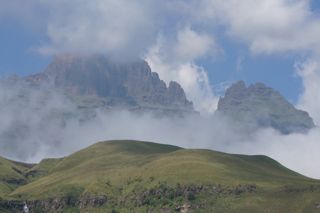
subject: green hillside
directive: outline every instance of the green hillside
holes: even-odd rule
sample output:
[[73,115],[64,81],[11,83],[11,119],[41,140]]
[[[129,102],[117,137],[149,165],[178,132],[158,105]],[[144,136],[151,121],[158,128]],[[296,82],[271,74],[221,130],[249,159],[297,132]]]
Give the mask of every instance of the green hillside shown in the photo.
[[235,155],[207,150],[198,150],[184,149],[169,145],[135,141],[111,141],[98,143],[62,159],[47,159],[27,170],[23,165],[14,164],[22,174],[14,173],[15,169],[10,169],[12,162],[2,159],[10,166],[2,166],[0,173],[19,177],[27,182],[13,191],[6,189],[7,184],[0,188],[3,199],[0,203],[0,212],[5,212],[4,204],[8,204],[7,199],[17,203],[26,200],[33,212],[190,212],[319,212],[320,196],[320,181],[307,178],[284,167],[275,161],[265,156],[255,156]]
[[33,165],[26,164],[12,161],[5,159],[0,157],[0,198],[3,198],[6,194],[10,193],[16,188],[22,184],[24,184],[28,182],[27,178],[25,177],[23,173],[32,167]]

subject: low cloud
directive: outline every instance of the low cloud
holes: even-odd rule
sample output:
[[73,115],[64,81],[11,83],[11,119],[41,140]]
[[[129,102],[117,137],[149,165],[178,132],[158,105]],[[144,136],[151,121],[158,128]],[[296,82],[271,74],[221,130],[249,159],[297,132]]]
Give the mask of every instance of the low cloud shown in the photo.
[[315,121],[317,125],[320,125],[320,111],[319,113],[320,105],[320,65],[319,60],[314,59],[310,59],[305,62],[299,63],[297,63],[296,67],[298,75],[302,77],[304,87],[304,91],[299,100],[298,107],[304,109],[308,111]]
[[252,154],[261,154],[266,155],[275,159],[287,167],[306,176],[320,179],[320,174],[318,162],[319,162],[320,158],[318,150],[320,149],[319,139],[320,137],[320,128],[318,127],[313,129],[306,134],[298,134],[282,135],[275,131],[271,129],[263,129],[256,133],[254,137],[249,140],[244,140],[240,146],[229,146],[224,150],[235,153]]
[[192,115],[181,118],[164,117],[160,118],[149,113],[137,114],[125,110],[83,109],[79,108],[64,95],[49,85],[44,85],[40,87],[31,87],[25,84],[17,83],[4,84],[0,83],[0,114],[1,118],[0,133],[0,155],[11,159],[32,162],[37,162],[44,158],[65,156],[99,141],[118,139],[128,139],[150,141],[175,145],[187,148],[204,148],[233,153],[255,154],[263,154],[272,157],[291,169],[314,178],[320,178],[320,173],[317,167],[320,157],[317,151],[320,147],[318,140],[320,136],[320,128],[315,128],[307,134],[299,134],[283,135],[271,129],[263,129],[248,135],[240,126],[236,126],[231,122],[220,116],[204,116]]

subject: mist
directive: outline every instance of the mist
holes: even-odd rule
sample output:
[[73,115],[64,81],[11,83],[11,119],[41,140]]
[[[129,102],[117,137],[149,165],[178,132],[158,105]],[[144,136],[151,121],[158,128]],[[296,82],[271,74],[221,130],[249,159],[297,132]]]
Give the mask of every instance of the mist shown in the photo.
[[287,167],[304,175],[315,178],[320,178],[320,172],[316,163],[320,161],[318,153],[319,148],[320,128],[314,128],[306,134],[297,134],[283,135],[272,129],[262,129],[249,133],[225,118],[217,115],[192,115],[183,117],[157,116],[151,113],[136,113],[121,109],[108,110],[101,108],[83,109],[78,107],[61,91],[56,90],[51,84],[36,86],[28,85],[19,80],[13,80],[0,82],[0,155],[10,159],[27,162],[38,162],[45,158],[62,157],[100,141],[120,139],[140,140],[175,145],[186,148],[209,149],[231,153],[255,155],[266,155],[275,159]]

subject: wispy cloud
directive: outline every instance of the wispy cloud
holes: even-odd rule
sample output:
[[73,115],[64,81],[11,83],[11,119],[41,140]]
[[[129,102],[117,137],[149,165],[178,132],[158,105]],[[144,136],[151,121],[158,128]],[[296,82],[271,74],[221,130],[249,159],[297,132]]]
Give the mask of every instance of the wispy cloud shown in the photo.
[[166,81],[167,83],[172,80],[179,82],[185,90],[187,95],[194,103],[196,110],[205,113],[213,113],[217,106],[218,97],[215,96],[211,87],[207,73],[203,67],[196,65],[196,60],[203,57],[212,57],[220,51],[220,49],[216,44],[214,38],[204,33],[199,33],[189,28],[183,28],[177,32],[176,37],[170,40],[164,37],[159,37],[156,45],[152,47],[146,56],[146,59],[153,71],[159,73],[160,77]]

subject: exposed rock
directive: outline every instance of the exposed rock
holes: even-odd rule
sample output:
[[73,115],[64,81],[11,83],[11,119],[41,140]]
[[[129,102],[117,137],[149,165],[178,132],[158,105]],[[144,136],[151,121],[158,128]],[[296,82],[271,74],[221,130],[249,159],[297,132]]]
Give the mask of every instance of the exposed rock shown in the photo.
[[81,198],[79,203],[79,207],[80,209],[85,208],[88,206],[97,207],[99,207],[103,205],[107,202],[107,197],[105,196],[97,196],[93,197],[91,196],[88,196]]
[[284,134],[287,134],[295,132],[305,132],[314,127],[315,126],[312,119],[307,112],[297,109],[290,103],[278,92],[269,87],[268,87],[261,83],[254,84],[247,87],[243,81],[239,81],[231,86],[226,92],[224,97],[221,97],[218,104],[218,108],[217,112],[227,116],[241,125],[245,125],[250,128],[263,127],[271,127],[279,131]]
[[237,186],[236,186],[228,190],[229,193],[232,194],[236,195],[240,195],[244,193],[255,193],[257,189],[256,185],[239,185]]
[[307,187],[290,186],[285,186],[283,191],[287,193],[294,193],[311,192],[320,192],[320,186],[318,185],[311,185]]
[[[212,196],[217,196],[226,195],[228,196],[233,195],[238,196],[247,193],[249,194],[258,192],[256,185],[249,184],[237,185],[232,187],[228,187],[219,185],[178,185],[175,187],[170,186],[165,183],[162,183],[158,186],[142,192],[138,194],[134,197],[133,203],[134,203],[138,206],[147,206],[156,200],[162,203],[161,199],[173,200],[178,199],[183,200],[189,202],[196,200],[199,195],[203,193]],[[203,205],[199,205],[197,206],[184,204],[179,205],[174,208],[175,211],[185,212],[189,209],[202,209],[206,207]]]
[[48,66],[44,72],[25,78],[34,85],[44,82],[48,82],[53,81],[54,86],[60,89],[78,101],[80,100],[81,104],[86,106],[86,102],[99,102],[99,106],[119,106],[127,108],[166,109],[170,110],[193,111],[193,106],[192,102],[188,101],[184,91],[177,82],[170,82],[168,88],[164,81],[160,80],[158,73],[152,72],[147,62],[140,60],[129,62],[114,62],[102,55],[86,56],[62,55],[64,56],[57,56],[52,63]]
[[[47,212],[51,213],[62,212],[67,208],[73,207],[77,209],[83,209],[87,207],[100,207],[102,206],[107,202],[107,198],[104,196],[87,196],[79,198],[71,196],[70,197],[56,198],[44,200],[32,200],[27,202],[28,206],[29,207],[31,212]],[[22,204],[20,203],[22,202],[15,201],[20,205],[16,205],[20,208]],[[6,204],[7,206],[10,204]]]
[[0,198],[0,210],[2,209],[7,210],[11,210],[13,212],[21,212],[22,208],[23,210],[24,203],[25,202],[13,200],[1,200]]
[[187,213],[191,206],[188,204],[184,204],[175,208],[175,211],[182,213]]

